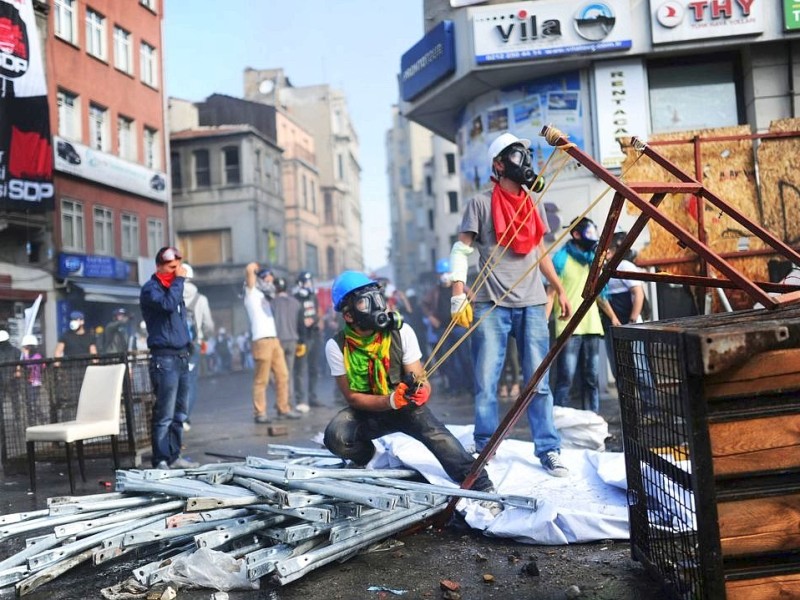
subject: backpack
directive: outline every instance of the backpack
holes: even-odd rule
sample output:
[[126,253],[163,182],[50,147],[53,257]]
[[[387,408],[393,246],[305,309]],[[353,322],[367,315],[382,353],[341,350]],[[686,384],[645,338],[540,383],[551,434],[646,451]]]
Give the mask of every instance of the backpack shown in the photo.
[[[391,330],[391,338],[389,363],[389,385],[392,390],[401,382],[403,377],[402,364],[402,359],[403,353],[402,342],[399,330]],[[343,328],[337,332],[333,338],[342,352],[344,352],[345,337]]]
[[117,354],[126,352],[128,349],[128,338],[125,325],[120,322],[115,322],[108,325],[101,336],[96,340],[103,346],[97,349],[102,353],[109,354]]

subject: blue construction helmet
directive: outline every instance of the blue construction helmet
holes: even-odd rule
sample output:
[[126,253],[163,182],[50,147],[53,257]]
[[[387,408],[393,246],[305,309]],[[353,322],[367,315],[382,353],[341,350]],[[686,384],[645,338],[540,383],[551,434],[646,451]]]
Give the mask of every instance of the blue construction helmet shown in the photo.
[[368,277],[366,274],[356,271],[343,271],[335,280],[332,287],[332,299],[334,308],[337,312],[341,312],[343,308],[343,301],[348,294],[357,289],[370,285],[377,284],[377,282]]
[[442,258],[436,261],[436,270],[437,274],[442,274],[451,272],[450,263],[449,258]]

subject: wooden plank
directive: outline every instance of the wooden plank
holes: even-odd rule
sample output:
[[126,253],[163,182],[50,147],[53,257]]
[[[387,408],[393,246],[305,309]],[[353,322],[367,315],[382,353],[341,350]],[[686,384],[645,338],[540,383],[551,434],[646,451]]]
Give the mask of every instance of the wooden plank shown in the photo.
[[725,585],[727,600],[767,600],[800,598],[800,573],[744,580],[728,581]]
[[787,495],[718,503],[718,520],[720,535],[720,542],[723,555],[730,556],[778,551],[800,550],[800,492]]
[[713,375],[708,376],[705,380],[705,392],[708,399],[749,394],[765,393],[795,389],[800,389],[800,349],[787,349],[763,352],[754,356],[741,366]]
[[794,414],[709,424],[709,433],[714,474],[717,475],[776,470],[800,466],[800,414]]

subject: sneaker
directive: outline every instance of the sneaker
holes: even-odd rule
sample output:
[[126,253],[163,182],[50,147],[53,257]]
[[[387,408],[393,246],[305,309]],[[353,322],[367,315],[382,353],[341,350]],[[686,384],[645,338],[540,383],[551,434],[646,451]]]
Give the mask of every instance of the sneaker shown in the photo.
[[270,418],[266,415],[258,415],[254,417],[254,422],[258,424],[268,424],[272,422]]
[[542,466],[547,473],[555,477],[566,477],[569,475],[569,471],[565,465],[561,462],[560,454],[556,451],[550,451],[540,458]]
[[189,460],[185,458],[179,456],[176,460],[172,462],[169,466],[170,469],[191,469],[199,467],[200,463]]
[[283,413],[278,413],[278,420],[287,419],[299,419],[303,417],[299,412],[292,410],[287,411],[289,412]]
[[182,425],[184,432],[189,432],[191,429],[191,425],[189,421],[184,421]]
[[309,405],[305,403],[301,403],[296,406],[296,411],[302,413],[307,413],[311,410]]
[[154,469],[163,470],[170,470],[170,468],[166,461],[160,461],[154,468]]

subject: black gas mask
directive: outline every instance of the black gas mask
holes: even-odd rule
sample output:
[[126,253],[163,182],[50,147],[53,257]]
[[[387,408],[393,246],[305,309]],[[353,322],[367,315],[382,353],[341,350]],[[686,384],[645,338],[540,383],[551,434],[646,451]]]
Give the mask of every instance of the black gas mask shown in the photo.
[[361,329],[368,330],[399,330],[403,324],[403,316],[396,312],[388,312],[385,298],[381,289],[377,286],[369,286],[353,292],[349,303],[350,313],[354,319],[354,324]]
[[584,218],[578,226],[576,230],[579,234],[578,238],[573,238],[576,244],[584,251],[592,251],[596,249],[599,239],[598,231],[595,223],[588,219]]
[[538,177],[532,167],[532,159],[530,151],[521,144],[513,144],[503,151],[500,156],[500,160],[504,167],[503,175],[513,181],[521,185],[524,185],[534,192],[541,192],[544,187],[544,180]]

